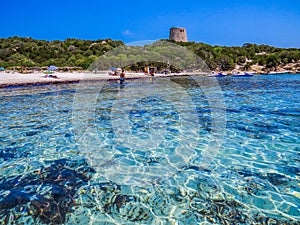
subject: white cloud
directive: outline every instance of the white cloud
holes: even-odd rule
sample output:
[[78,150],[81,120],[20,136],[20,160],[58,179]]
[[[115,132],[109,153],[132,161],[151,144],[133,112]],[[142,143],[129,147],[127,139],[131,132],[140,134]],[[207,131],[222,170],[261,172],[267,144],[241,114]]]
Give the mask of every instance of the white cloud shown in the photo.
[[130,30],[126,30],[121,33],[125,36],[133,36],[133,34]]

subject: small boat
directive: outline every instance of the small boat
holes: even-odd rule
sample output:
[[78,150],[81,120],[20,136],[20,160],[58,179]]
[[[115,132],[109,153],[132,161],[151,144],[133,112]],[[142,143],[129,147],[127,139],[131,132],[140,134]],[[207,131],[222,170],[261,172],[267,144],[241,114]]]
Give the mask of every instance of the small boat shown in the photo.
[[273,71],[271,72],[270,72],[266,75],[286,75],[290,73],[289,71]]
[[249,73],[246,72],[242,73],[238,73],[231,75],[234,77],[249,77],[254,76],[255,73]]
[[213,72],[207,76],[210,77],[221,77],[228,76],[226,75],[221,72],[217,73]]

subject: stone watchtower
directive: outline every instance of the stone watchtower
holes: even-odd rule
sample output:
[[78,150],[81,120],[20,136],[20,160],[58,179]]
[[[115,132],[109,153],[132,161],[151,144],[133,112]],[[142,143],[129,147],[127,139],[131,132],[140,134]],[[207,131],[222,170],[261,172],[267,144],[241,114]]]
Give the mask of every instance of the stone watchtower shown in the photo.
[[174,40],[178,42],[188,42],[186,30],[185,28],[178,28],[174,27],[170,29],[169,39],[172,40]]

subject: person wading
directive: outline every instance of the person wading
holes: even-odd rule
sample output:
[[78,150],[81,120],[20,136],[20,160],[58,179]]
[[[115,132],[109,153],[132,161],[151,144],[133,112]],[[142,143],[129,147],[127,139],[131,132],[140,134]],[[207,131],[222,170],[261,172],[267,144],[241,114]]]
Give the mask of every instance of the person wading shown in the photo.
[[122,72],[120,74],[120,84],[123,84],[125,80],[125,73],[123,69]]

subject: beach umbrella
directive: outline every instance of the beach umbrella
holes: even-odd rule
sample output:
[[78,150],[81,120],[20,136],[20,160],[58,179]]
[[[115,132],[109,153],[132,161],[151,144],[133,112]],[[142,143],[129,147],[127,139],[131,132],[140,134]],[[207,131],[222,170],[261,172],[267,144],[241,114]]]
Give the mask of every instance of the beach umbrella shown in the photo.
[[57,70],[59,68],[57,67],[52,65],[48,67],[48,70]]

